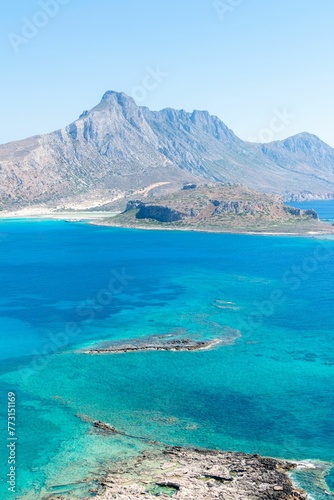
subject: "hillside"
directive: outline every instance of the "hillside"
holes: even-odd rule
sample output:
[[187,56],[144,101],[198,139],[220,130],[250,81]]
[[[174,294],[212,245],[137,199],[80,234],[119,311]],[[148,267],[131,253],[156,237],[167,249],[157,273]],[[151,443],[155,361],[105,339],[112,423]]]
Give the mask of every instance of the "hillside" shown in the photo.
[[177,229],[205,231],[243,233],[247,232],[262,233],[291,233],[295,234],[318,233],[334,233],[334,227],[320,222],[316,213],[312,210],[304,211],[296,208],[285,206],[279,196],[260,193],[242,186],[225,186],[215,184],[202,186],[189,185],[174,193],[158,197],[152,197],[148,200],[135,200],[129,201],[124,212],[114,217],[104,220],[101,224],[110,226],[159,229]]
[[264,145],[254,144],[242,141],[218,118],[205,111],[196,111],[189,113],[183,110],[165,109],[161,111],[151,111],[147,108],[137,106],[133,99],[122,93],[110,91],[105,93],[100,103],[90,111],[85,111],[78,119],[68,126],[55,132],[0,146],[0,209],[10,209],[24,207],[36,204],[48,204],[54,206],[70,206],[81,200],[91,207],[108,203],[154,184],[164,183],[168,191],[178,190],[185,182],[201,183],[205,179],[210,182],[231,183],[241,183],[251,188],[283,195],[285,199],[334,198],[334,149],[310,134],[302,134],[286,140]]

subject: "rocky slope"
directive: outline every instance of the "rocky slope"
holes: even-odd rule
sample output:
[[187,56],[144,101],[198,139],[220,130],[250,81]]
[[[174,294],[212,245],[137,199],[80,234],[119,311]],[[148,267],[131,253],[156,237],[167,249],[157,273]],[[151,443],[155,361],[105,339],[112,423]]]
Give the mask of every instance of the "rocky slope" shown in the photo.
[[240,183],[264,191],[283,194],[287,198],[325,198],[334,196],[334,150],[314,136],[303,134],[283,141],[265,145],[251,144],[241,140],[218,118],[205,111],[195,111],[191,113],[169,109],[154,111],[139,106],[126,94],[109,91],[103,97],[100,103],[90,111],[85,111],[80,118],[65,128],[55,132],[0,146],[0,208],[21,207],[38,203],[59,204],[79,199],[91,200],[91,205],[108,202],[154,184],[165,183],[165,190],[173,191],[185,182],[198,182],[204,178],[210,181]]
[[[166,157],[183,169],[211,180],[226,183],[240,183],[261,191],[281,194],[288,201],[293,195],[298,199],[305,199],[303,192],[307,192],[310,198],[325,198],[334,196],[334,150],[315,136],[304,134],[288,139],[286,144],[291,144],[290,152],[284,141],[265,145],[251,144],[241,140],[218,118],[205,111],[195,111],[191,113],[169,109],[153,112],[144,107],[144,115],[155,134],[159,139],[160,149]],[[278,146],[285,152],[279,155],[274,152]]]
[[181,229],[223,232],[249,232],[290,233],[303,234],[312,232],[321,233],[334,233],[334,227],[320,222],[316,212],[312,210],[306,210],[285,206],[279,196],[261,193],[252,190],[243,186],[211,184],[180,190],[176,192],[143,200],[135,200],[129,201],[124,212],[115,217],[103,220],[100,224],[114,226],[163,229]]
[[286,197],[301,201],[318,198],[323,199],[327,198],[326,194],[322,193],[314,194],[314,187],[319,183],[328,186],[328,190],[332,190],[331,183],[331,178],[333,173],[334,161],[334,149],[320,140],[317,136],[306,133],[302,133],[282,141],[277,141],[272,143],[259,146],[260,151],[282,168],[287,168],[296,175],[305,177],[313,178],[313,186],[295,193],[295,196],[291,195],[291,187],[289,186],[285,194]]
[[125,192],[129,193],[137,188],[143,188],[155,182],[164,181],[175,182],[177,186],[185,180],[191,180],[192,176],[186,172],[182,172],[159,152],[156,138],[143,116],[141,109],[136,106],[133,100],[122,94],[106,93],[100,104],[89,112],[85,112],[78,120],[65,128],[50,134],[35,137],[22,141],[7,144],[0,147],[0,203],[6,207],[51,201],[56,202],[66,198],[75,199],[83,193],[91,196],[93,201],[100,198],[113,200]]

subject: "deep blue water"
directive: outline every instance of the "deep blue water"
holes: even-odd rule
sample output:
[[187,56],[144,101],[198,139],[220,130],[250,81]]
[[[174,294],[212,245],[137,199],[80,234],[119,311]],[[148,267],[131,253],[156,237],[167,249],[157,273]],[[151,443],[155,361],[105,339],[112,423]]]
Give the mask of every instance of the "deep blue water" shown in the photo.
[[320,201],[313,201],[294,203],[289,203],[287,204],[305,210],[310,209],[314,209],[318,214],[320,219],[325,220],[334,220],[334,200],[322,200]]
[[[17,498],[43,498],[43,494],[66,491],[64,485],[72,483],[79,499],[87,496],[79,482],[103,470],[111,459],[135,453],[147,445],[145,441],[97,434],[81,416],[103,420],[130,434],[169,444],[192,445],[257,453],[286,458],[334,461],[334,314],[334,241],[287,237],[273,237],[113,229],[60,222],[5,221],[0,226],[0,321],[1,441],[0,445],[1,465],[6,463],[6,419],[7,391],[14,391],[17,397]],[[234,343],[212,351],[192,352],[150,352],[107,356],[90,356],[76,352],[79,348],[99,341],[180,333],[202,339],[221,337],[229,334],[231,328],[240,331],[240,336]],[[1,499],[13,498],[2,484]],[[2,479],[8,472],[6,464],[1,470]]]

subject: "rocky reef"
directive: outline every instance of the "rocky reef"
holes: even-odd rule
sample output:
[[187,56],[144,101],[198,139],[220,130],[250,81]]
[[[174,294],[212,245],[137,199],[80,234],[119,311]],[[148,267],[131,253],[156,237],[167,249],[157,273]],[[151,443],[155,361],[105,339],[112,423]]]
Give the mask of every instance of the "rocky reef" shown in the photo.
[[166,498],[175,498],[175,500],[209,500],[213,499],[236,500],[306,500],[311,497],[293,482],[292,477],[311,489],[316,498],[333,498],[324,478],[333,467],[332,463],[303,461],[293,462],[261,456],[257,454],[247,454],[239,452],[227,452],[198,448],[185,448],[177,446],[167,446],[146,436],[132,435],[109,424],[86,415],[76,414],[77,418],[90,425],[90,432],[111,438],[145,442],[144,448],[129,456],[109,462],[102,467],[99,474],[94,477],[87,477],[86,481],[60,486],[65,496],[61,494],[42,497],[49,500],[61,500],[80,497],[71,495],[73,491],[86,493],[82,498],[97,498],[97,500],[110,500],[115,498],[122,500],[144,499],[149,500],[155,497]]
[[103,342],[89,349],[82,351],[85,354],[97,355],[100,354],[116,354],[151,351],[197,351],[211,349],[223,345],[231,344],[239,335],[236,329],[234,335],[232,333],[225,337],[209,340],[198,340],[191,338],[176,338],[168,339],[167,336],[152,336],[145,339],[131,339],[124,342],[110,341],[112,342]]
[[289,477],[289,472],[295,468],[295,464],[255,455],[248,455],[241,453],[226,453],[210,450],[169,447],[159,451],[145,452],[140,456],[125,462],[117,462],[100,484],[103,491],[97,496],[98,500],[110,500],[116,498],[120,500],[138,499],[149,500],[156,496],[178,500],[205,500],[214,499],[237,500],[288,500],[307,500],[307,494],[296,487]]

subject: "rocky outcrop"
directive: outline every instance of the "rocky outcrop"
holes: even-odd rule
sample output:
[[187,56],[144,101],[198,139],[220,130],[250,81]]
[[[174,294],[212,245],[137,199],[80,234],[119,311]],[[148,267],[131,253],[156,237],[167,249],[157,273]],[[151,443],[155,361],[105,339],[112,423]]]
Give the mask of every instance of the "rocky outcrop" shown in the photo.
[[136,219],[152,219],[161,222],[169,223],[170,222],[175,222],[180,221],[186,217],[186,214],[173,209],[166,206],[153,205],[147,204],[140,204],[139,209],[136,215]]
[[258,210],[263,210],[265,204],[259,204],[253,203],[249,201],[230,201],[230,202],[214,200],[212,203],[216,208],[213,215],[219,215],[223,213],[229,213],[237,215],[242,213],[254,215]]
[[125,213],[133,210],[138,209],[143,202],[140,200],[131,200],[127,202],[126,208],[124,212]]
[[283,209],[289,214],[298,217],[300,217],[302,213],[302,210],[298,208],[287,206]]
[[101,500],[107,500],[116,498],[120,500],[137,499],[151,500],[156,496],[163,498],[173,497],[177,500],[209,500],[213,499],[238,500],[307,500],[306,493],[298,489],[292,482],[287,472],[295,468],[294,464],[269,458],[239,453],[227,453],[198,449],[188,449],[175,447],[156,452],[147,452],[137,458],[124,462],[117,462],[100,484],[104,491],[96,499]]
[[134,210],[137,210],[136,215],[136,219],[151,219],[159,222],[163,222],[167,223],[180,221],[185,218],[187,214],[181,212],[173,209],[166,206],[156,205],[148,203],[145,203],[139,200],[134,200],[128,202],[124,213]]
[[284,209],[287,213],[295,217],[300,217],[302,216],[309,217],[312,219],[316,220],[320,219],[316,211],[312,209],[304,210],[295,207],[285,206]]
[[[161,222],[173,222],[180,221],[189,217],[196,217],[200,214],[200,210],[195,208],[189,208],[183,211],[176,210],[167,206],[157,205],[150,203],[145,203],[138,200],[128,202],[125,212],[132,210],[137,209],[136,218],[139,219],[152,219]],[[262,211],[266,208],[264,203],[256,203],[249,201],[235,201],[213,200],[207,200],[216,208],[211,215],[220,215],[224,213],[239,215],[240,214],[248,214],[253,215],[258,211]],[[301,210],[296,209],[294,215],[301,215]],[[194,189],[197,187],[195,186],[188,189]]]
[[304,211],[305,215],[311,217],[313,219],[318,220],[319,218],[318,213],[313,209],[309,209]]
[[110,432],[116,434],[124,434],[116,429],[116,428],[107,423],[100,421],[93,421],[93,426],[98,429],[102,430],[106,432]]

